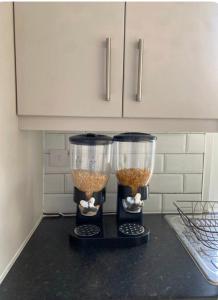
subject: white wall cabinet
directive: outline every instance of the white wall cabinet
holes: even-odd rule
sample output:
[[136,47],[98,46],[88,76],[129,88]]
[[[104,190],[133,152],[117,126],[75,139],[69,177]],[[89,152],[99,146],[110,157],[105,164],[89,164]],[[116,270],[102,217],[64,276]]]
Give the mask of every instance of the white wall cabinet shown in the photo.
[[[114,3],[15,3],[15,26],[16,48],[18,113],[21,129],[68,130],[100,130],[189,131],[217,131],[218,106],[218,5],[214,3],[172,3],[126,3]],[[111,100],[106,102],[106,40],[111,37],[111,73],[109,72]],[[141,88],[141,101],[137,101],[136,95]],[[139,52],[139,39],[143,46]]]
[[[18,115],[47,116],[122,117],[122,90],[123,68],[124,3],[15,3],[15,25],[16,47],[17,77]],[[106,38],[111,38],[111,83],[111,101],[106,101]]]
[[[184,118],[217,119],[218,113],[218,5],[215,3],[129,3],[128,2],[126,14],[126,31],[125,68],[124,117],[147,118]],[[142,75],[142,98],[140,103],[136,101],[137,88],[138,82],[138,39],[144,39]]]

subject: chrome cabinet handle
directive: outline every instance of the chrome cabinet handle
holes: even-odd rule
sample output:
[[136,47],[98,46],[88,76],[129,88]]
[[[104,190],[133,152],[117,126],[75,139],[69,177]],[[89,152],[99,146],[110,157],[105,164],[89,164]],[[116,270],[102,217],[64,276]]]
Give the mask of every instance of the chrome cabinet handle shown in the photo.
[[144,47],[144,43],[143,39],[139,39],[138,44],[139,53],[138,62],[138,75],[137,90],[136,101],[142,101],[142,81],[143,65],[143,55]]
[[104,100],[109,101],[111,100],[111,38],[107,38],[106,41],[106,99]]

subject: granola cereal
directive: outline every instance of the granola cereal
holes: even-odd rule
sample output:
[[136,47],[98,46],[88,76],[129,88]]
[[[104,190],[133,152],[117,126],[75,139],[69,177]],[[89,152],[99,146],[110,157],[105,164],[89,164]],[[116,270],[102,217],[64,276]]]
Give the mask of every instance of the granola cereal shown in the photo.
[[139,187],[144,186],[148,183],[149,179],[150,179],[151,173],[148,169],[134,168],[128,168],[130,169],[125,168],[117,171],[116,174],[118,180],[121,185],[128,186],[131,188],[132,192],[132,196],[135,196],[137,192]]
[[96,172],[85,170],[78,169],[72,171],[72,177],[74,185],[75,185],[80,191],[85,192],[87,199],[91,198],[94,192],[98,192],[102,190],[105,186],[108,180],[108,176],[100,172]]

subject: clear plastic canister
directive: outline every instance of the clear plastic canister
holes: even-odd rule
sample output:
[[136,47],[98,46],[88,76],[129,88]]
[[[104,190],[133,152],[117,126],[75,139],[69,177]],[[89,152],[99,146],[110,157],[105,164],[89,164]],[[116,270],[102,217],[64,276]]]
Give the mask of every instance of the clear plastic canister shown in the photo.
[[124,133],[114,136],[113,141],[113,164],[119,184],[130,187],[132,192],[132,196],[135,196],[139,188],[148,185],[152,175],[154,167],[155,150],[156,142],[156,137],[149,134],[143,133]]
[[72,136],[69,138],[70,142],[70,151],[71,163],[72,177],[73,183],[76,188],[82,192],[84,192],[86,196],[85,200],[89,200],[93,195],[93,193],[101,191],[106,186],[109,176],[111,168],[111,150],[112,138],[108,136],[89,133],[88,134],[84,134]]

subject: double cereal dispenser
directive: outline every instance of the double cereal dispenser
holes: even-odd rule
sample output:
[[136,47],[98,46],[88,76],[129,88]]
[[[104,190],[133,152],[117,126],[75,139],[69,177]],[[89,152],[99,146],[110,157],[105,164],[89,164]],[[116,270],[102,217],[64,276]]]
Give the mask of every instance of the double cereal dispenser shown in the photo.
[[[112,138],[108,136],[90,133],[72,136],[69,138],[71,147],[70,152],[72,176],[72,182],[74,186],[74,200],[77,205],[76,222],[73,230],[70,235],[70,240],[73,245],[85,246],[92,245],[100,245],[110,247],[122,247],[139,245],[148,241],[150,233],[149,229],[144,225],[143,216],[143,205],[148,196],[148,186],[153,172],[156,140],[156,137],[145,133],[132,133],[128,132],[117,135]],[[111,200],[117,202],[117,211],[116,216],[103,216],[103,206],[106,199],[106,194],[105,190],[111,172],[115,172],[118,184],[117,199]]]

